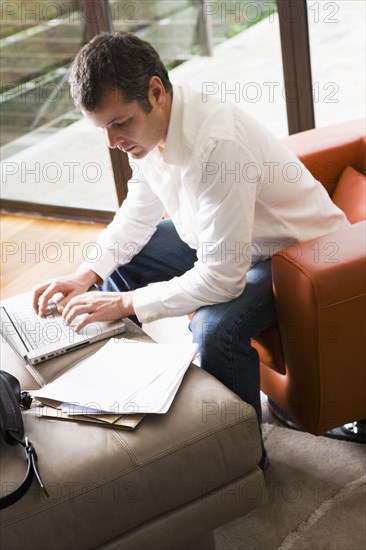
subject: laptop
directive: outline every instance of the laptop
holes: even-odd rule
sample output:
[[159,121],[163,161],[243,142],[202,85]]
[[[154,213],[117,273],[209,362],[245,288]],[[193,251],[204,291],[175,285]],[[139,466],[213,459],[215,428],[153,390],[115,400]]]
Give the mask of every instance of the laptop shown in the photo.
[[45,317],[39,317],[34,310],[32,304],[32,293],[26,293],[4,300],[0,302],[1,320],[0,331],[2,335],[2,340],[7,342],[18,355],[27,363],[34,365],[63,354],[91,344],[102,339],[109,338],[125,332],[126,326],[123,320],[108,322],[94,322],[88,325],[78,334],[74,330],[77,322],[67,326],[56,307],[56,300],[49,302]]

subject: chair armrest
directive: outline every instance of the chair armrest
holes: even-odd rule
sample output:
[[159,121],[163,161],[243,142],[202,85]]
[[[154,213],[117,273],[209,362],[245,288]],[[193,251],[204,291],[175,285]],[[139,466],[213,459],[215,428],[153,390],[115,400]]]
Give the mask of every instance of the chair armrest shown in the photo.
[[301,285],[305,277],[309,281],[319,306],[324,307],[330,306],[334,303],[351,299],[357,296],[365,295],[366,279],[366,263],[365,259],[366,241],[366,221],[362,221],[335,232],[304,242],[293,245],[274,255],[273,260],[273,276],[276,299],[279,309],[282,303],[287,308],[287,294],[292,286],[296,285],[296,295],[303,300],[308,300],[309,296],[300,297],[305,289]]
[[338,231],[288,248],[273,256],[273,280],[276,311],[286,367],[286,377],[281,378],[280,383],[287,386],[286,406],[288,414],[294,417],[311,432],[318,434],[343,423],[362,418],[365,413],[366,391],[366,371],[364,341],[366,326],[365,292],[366,276],[365,247],[366,222],[362,221]]

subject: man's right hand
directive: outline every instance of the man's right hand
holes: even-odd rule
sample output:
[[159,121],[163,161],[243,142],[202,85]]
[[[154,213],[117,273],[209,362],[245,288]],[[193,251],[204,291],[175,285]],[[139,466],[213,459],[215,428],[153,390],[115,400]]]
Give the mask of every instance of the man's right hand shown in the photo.
[[100,281],[100,279],[96,273],[91,270],[84,269],[86,270],[79,270],[69,276],[64,277],[47,281],[40,285],[33,288],[33,306],[37,314],[43,317],[45,314],[48,303],[56,293],[60,293],[64,296],[61,300],[57,301],[57,310],[61,313],[68,302],[73,297],[86,292],[95,283]]

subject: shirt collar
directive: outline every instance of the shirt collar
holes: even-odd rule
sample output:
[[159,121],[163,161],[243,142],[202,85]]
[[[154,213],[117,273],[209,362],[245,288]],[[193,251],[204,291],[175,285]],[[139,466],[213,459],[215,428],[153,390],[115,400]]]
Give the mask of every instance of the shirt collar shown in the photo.
[[183,152],[184,126],[183,128],[183,98],[181,85],[173,84],[173,93],[171,111],[166,140],[163,155],[162,154],[164,162],[175,165],[179,165],[182,164]]

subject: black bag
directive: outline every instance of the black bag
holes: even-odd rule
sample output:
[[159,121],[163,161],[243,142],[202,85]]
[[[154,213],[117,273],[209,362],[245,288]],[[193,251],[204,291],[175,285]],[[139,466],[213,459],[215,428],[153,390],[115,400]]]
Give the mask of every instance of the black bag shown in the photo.
[[11,374],[1,370],[0,373],[0,431],[6,443],[10,445],[20,444],[24,447],[27,464],[27,471],[24,479],[19,487],[11,493],[1,498],[0,499],[0,509],[6,508],[19,500],[26,492],[29,488],[35,475],[37,480],[45,495],[49,496],[40,475],[37,464],[37,456],[34,448],[30,440],[24,434],[24,429],[21,412],[21,408],[29,408],[32,400],[30,396],[27,392],[21,392],[19,381]]

